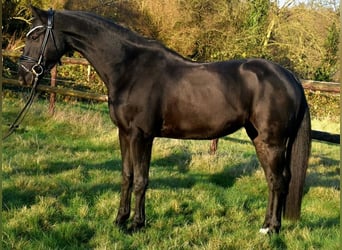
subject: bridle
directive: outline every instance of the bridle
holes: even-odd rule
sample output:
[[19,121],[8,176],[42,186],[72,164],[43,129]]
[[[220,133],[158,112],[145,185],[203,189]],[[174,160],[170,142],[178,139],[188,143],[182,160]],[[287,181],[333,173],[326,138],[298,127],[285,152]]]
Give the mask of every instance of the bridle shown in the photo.
[[[58,53],[58,49],[56,43],[53,32],[54,15],[54,11],[50,8],[48,12],[48,17],[47,26],[43,25],[39,25],[33,28],[27,33],[26,37],[28,37],[35,31],[44,28],[46,29],[44,39],[40,49],[40,53],[38,59],[24,55],[20,56],[19,61],[19,65],[27,72],[28,72],[32,73],[35,77],[36,78],[41,76],[47,69],[44,60],[44,54],[50,36],[52,38],[57,53]],[[20,62],[25,62],[34,63],[30,70]]]
[[[36,26],[29,31],[26,36],[27,37],[35,31],[42,28],[46,28],[44,39],[40,49],[40,53],[38,59],[24,55],[20,56],[19,61],[19,66],[23,68],[26,72],[34,74],[34,76],[32,84],[32,88],[28,99],[25,105],[14,121],[9,127],[8,131],[2,138],[3,141],[12,134],[19,126],[19,125],[23,120],[34,100],[36,96],[38,83],[39,79],[47,69],[44,60],[44,54],[50,35],[53,40],[57,54],[59,49],[57,48],[53,32],[54,11],[50,8],[48,12],[48,17],[47,26],[43,25]],[[21,63],[26,61],[34,64],[30,70]]]

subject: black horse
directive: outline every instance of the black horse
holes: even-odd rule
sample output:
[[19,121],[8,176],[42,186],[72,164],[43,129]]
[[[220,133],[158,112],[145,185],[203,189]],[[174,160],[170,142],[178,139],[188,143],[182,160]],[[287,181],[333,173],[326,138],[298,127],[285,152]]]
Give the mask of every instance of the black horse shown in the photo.
[[189,61],[156,41],[146,39],[113,22],[90,13],[74,11],[45,11],[32,7],[34,18],[32,28],[28,33],[25,48],[20,60],[20,78],[23,83],[30,84],[36,78],[40,79],[42,75],[57,63],[64,54],[72,50],[78,51],[90,62],[104,82],[108,90],[110,117],[119,130],[119,137],[122,159],[122,176],[121,199],[116,221],[118,225],[124,226],[130,216],[132,190],[135,195],[135,208],[131,230],[137,230],[145,225],[145,195],[148,183],[152,144],[155,137],[163,137],[185,139],[213,139],[232,133],[244,127],[253,143],[267,179],[269,190],[268,206],[262,232],[280,232],[282,214],[288,219],[299,219],[302,196],[311,143],[310,133],[311,129],[309,110],[301,84],[291,72],[278,65],[262,59],[235,60],[211,63],[197,63]]

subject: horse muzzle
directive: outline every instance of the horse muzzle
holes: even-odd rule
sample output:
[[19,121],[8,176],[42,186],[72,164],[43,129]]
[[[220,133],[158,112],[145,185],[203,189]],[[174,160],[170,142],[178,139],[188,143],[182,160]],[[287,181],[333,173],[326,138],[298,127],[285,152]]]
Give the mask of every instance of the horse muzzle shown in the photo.
[[19,63],[19,71],[18,73],[19,77],[18,79],[20,84],[23,85],[32,85],[34,80],[37,78],[41,77],[44,73],[44,67],[40,64],[36,63],[32,65],[31,67],[32,63],[27,63],[31,66],[26,65],[28,64],[20,63]]
[[26,68],[26,66],[22,64],[20,64],[19,67],[18,76],[18,80],[20,85],[29,86],[27,85],[32,85],[34,78],[34,74]]

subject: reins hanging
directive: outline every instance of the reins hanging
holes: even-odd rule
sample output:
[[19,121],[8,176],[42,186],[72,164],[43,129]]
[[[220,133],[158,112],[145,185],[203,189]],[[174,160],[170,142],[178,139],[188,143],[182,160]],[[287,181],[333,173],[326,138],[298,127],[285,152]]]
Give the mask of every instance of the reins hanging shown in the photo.
[[4,140],[8,138],[9,136],[13,134],[25,117],[35,98],[36,97],[38,82],[40,74],[39,75],[37,74],[34,80],[30,94],[28,99],[25,105],[18,115],[17,116],[13,123],[10,125],[8,130],[4,136],[3,135],[2,140]]
[[[48,13],[48,21],[44,38],[43,42],[41,46],[39,58],[37,59],[30,57],[22,55],[19,60],[22,61],[27,61],[35,63],[32,67],[31,71],[21,64],[19,65],[24,68],[25,71],[31,73],[35,76],[33,80],[32,87],[29,97],[25,105],[9,128],[5,135],[1,138],[4,140],[10,136],[19,126],[25,117],[35,98],[37,93],[37,88],[40,76],[44,74],[45,68],[43,64],[42,66],[44,53],[48,42],[49,36],[51,35],[57,51],[57,46],[56,46],[52,30],[53,26],[53,20],[54,12],[51,8]],[[38,28],[42,28],[46,26],[41,25],[36,27],[35,27],[28,32],[27,36]]]

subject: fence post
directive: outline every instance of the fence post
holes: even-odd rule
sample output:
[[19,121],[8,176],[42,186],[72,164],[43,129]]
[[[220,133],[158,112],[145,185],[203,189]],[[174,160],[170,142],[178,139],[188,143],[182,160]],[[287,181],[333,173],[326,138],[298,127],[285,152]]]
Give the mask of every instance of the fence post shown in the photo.
[[[55,109],[56,95],[57,94],[53,92],[51,93],[50,94],[50,98],[49,109],[49,113],[50,115],[54,115]],[[51,81],[50,83],[51,87],[56,87],[57,70],[57,65],[55,65],[51,70]]]

